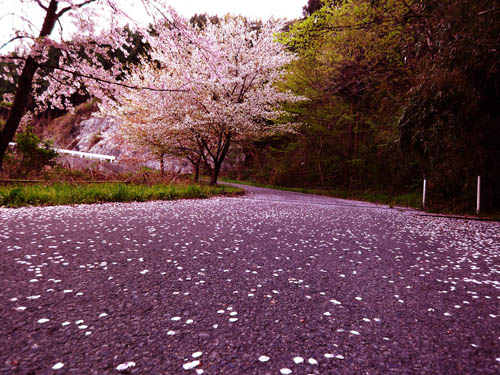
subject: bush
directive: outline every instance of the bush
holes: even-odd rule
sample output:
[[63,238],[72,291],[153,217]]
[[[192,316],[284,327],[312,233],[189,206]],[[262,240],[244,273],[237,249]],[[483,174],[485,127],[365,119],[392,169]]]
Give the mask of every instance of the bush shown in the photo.
[[57,152],[52,149],[49,141],[41,141],[37,135],[33,133],[32,128],[27,128],[24,132],[18,133],[16,137],[17,147],[17,153],[19,154],[20,162],[20,169],[23,174],[28,174],[29,172],[42,170],[46,166],[53,166],[55,163],[55,159],[58,155]]

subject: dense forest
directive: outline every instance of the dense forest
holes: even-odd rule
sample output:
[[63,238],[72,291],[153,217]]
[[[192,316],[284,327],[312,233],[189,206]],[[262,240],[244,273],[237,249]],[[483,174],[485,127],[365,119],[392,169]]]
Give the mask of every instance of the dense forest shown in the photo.
[[499,91],[500,51],[499,1],[445,0],[342,0],[321,2],[310,0],[304,10],[304,19],[290,26],[290,30],[279,37],[280,41],[301,57],[287,69],[287,87],[311,100],[287,107],[287,111],[296,116],[302,124],[299,134],[289,137],[269,139],[252,145],[249,149],[253,156],[247,176],[265,182],[282,185],[389,191],[395,193],[421,189],[423,177],[427,177],[431,204],[453,206],[465,209],[474,207],[477,175],[482,175],[484,206],[491,209],[500,207],[500,95]]
[[[465,211],[474,208],[477,175],[482,177],[483,209],[497,211],[500,207],[500,35],[500,3],[495,0],[310,0],[305,5],[302,19],[291,22],[275,37],[287,51],[298,56],[283,68],[284,79],[276,83],[277,88],[308,99],[283,104],[283,115],[276,123],[296,122],[300,124],[293,133],[273,134],[234,142],[228,156],[240,161],[230,175],[263,183],[299,187],[315,187],[327,189],[384,191],[393,194],[419,191],[424,175],[428,182],[429,205],[452,207]],[[124,55],[118,47],[109,52],[120,65],[118,79],[146,59],[155,60],[149,55],[150,47],[141,34],[126,30],[127,43]],[[2,61],[0,69],[9,71],[10,79],[0,81],[0,95],[13,91],[18,78],[14,63]],[[221,20],[205,15],[197,15],[191,19],[191,24],[202,30],[208,23],[217,24]],[[77,105],[91,98],[83,91],[75,92],[67,99]],[[53,46],[49,58],[58,60],[60,52]],[[101,64],[106,70],[111,68],[103,53]],[[2,115],[8,113],[8,103],[2,103]],[[255,24],[250,27],[258,35],[261,25]],[[51,64],[46,64],[47,75],[51,73]],[[48,108],[48,112],[59,113],[56,108]],[[37,90],[42,91],[47,89],[42,83]],[[159,32],[151,27],[150,34]]]

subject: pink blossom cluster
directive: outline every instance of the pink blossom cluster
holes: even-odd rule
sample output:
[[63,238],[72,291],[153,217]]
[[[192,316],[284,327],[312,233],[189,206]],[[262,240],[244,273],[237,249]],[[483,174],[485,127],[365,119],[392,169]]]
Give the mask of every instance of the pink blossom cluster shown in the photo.
[[156,26],[159,36],[151,40],[151,60],[146,60],[132,69],[126,80],[131,86],[155,88],[150,90],[125,89],[101,103],[102,112],[120,119],[125,140],[142,147],[147,147],[156,154],[170,153],[177,154],[200,154],[215,167],[222,162],[231,144],[245,141],[273,133],[293,130],[293,124],[276,124],[268,120],[276,120],[282,115],[281,104],[285,102],[294,102],[305,99],[277,88],[284,68],[296,57],[276,41],[276,34],[284,28],[283,21],[271,20],[265,23],[228,16],[218,22],[209,22],[202,30],[175,16],[176,28],[166,25]]

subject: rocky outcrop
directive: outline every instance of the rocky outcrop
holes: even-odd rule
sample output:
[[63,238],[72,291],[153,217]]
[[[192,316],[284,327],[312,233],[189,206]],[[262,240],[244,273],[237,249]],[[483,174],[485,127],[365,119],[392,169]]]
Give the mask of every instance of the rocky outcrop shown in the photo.
[[[115,156],[117,163],[121,165],[123,170],[134,169],[143,166],[155,169],[160,169],[160,164],[151,153],[144,151],[138,151],[127,145],[122,140],[119,133],[119,124],[112,118],[91,116],[90,118],[74,123],[70,132],[71,137],[65,139],[64,143],[56,141],[55,146],[76,151]],[[168,158],[165,162],[165,169],[171,171],[178,173],[191,173],[191,167],[188,162],[174,158]],[[73,163],[67,162],[72,165],[82,165],[81,161]]]

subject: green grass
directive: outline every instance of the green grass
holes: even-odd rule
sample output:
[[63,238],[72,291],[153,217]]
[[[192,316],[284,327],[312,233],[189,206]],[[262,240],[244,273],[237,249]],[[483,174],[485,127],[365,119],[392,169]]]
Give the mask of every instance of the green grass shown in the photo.
[[153,186],[116,183],[92,184],[81,184],[58,183],[54,184],[19,185],[11,186],[0,186],[0,206],[10,207],[82,204],[113,202],[127,202],[136,201],[141,202],[155,200],[170,200],[186,198],[205,198],[217,195],[232,195],[240,193],[241,189],[228,186],[190,185],[151,185]]
[[221,179],[222,181],[239,184],[253,186],[289,191],[335,197],[339,198],[357,200],[383,204],[386,204],[392,206],[401,206],[415,208],[421,208],[421,192],[415,192],[397,195],[393,196],[386,192],[373,191],[369,190],[365,191],[361,190],[362,191],[347,191],[335,189],[300,188],[286,187],[256,183],[249,181],[239,181],[227,179]]

